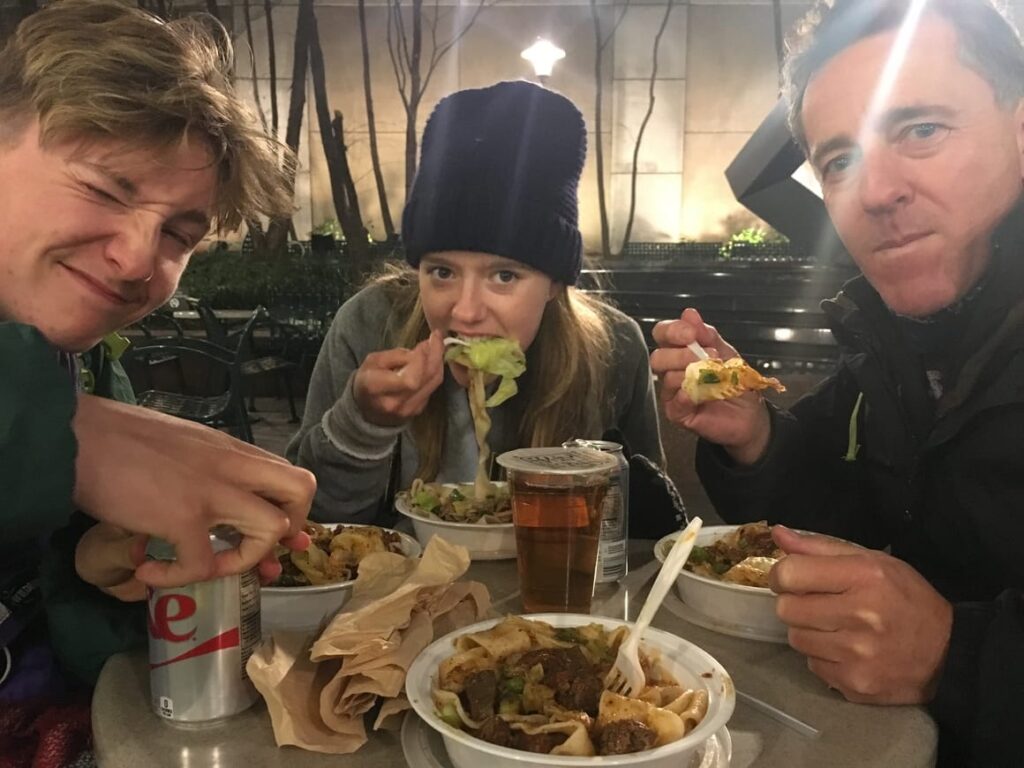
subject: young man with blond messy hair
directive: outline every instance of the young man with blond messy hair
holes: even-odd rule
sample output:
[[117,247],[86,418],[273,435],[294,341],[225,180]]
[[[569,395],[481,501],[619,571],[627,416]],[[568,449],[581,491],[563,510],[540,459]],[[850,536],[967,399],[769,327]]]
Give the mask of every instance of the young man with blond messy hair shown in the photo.
[[[63,662],[84,679],[92,679],[108,654],[143,632],[144,614],[123,618],[127,608],[80,580],[74,569],[74,547],[96,519],[126,531],[158,536],[175,544],[179,559],[173,565],[141,562],[138,546],[117,573],[89,571],[104,558],[80,557],[79,570],[104,587],[133,576],[152,585],[181,584],[260,565],[265,575],[275,569],[269,552],[280,539],[297,547],[316,483],[309,473],[220,432],[104,398],[131,398],[108,335],[143,317],[170,299],[194,250],[212,226],[228,231],[250,216],[287,214],[290,205],[275,143],[260,130],[230,84],[231,50],[222,28],[199,20],[164,21],[111,0],[64,0],[53,3],[23,21],[0,54],[0,503],[0,569],[32,578],[38,543],[53,534],[42,577],[52,642]],[[239,550],[213,556],[207,530],[215,524],[233,524],[244,536]],[[124,551],[123,542],[99,541],[94,554],[109,544]]]

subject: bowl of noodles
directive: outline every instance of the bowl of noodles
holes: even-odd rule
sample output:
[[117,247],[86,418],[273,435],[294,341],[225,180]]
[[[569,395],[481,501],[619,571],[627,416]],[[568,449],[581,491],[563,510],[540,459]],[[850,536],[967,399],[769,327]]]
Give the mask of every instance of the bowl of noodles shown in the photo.
[[326,617],[335,613],[350,599],[361,560],[374,552],[391,552],[409,558],[419,557],[422,549],[417,541],[406,533],[367,525],[320,524],[310,521],[305,528],[312,541],[306,552],[292,552],[282,547],[278,548],[277,555],[282,567],[282,575],[272,584],[261,589],[261,623],[264,630],[281,629],[303,631],[316,629]]
[[645,631],[639,653],[648,680],[645,688],[629,698],[604,690],[603,679],[631,625],[619,620],[575,614],[532,614],[482,622],[449,634],[424,649],[409,668],[405,690],[411,706],[427,725],[440,733],[454,768],[513,768],[549,766],[643,766],[649,768],[687,766],[713,736],[723,730],[735,707],[735,691],[729,674],[714,658],[690,642],[653,628]]
[[411,488],[396,495],[395,506],[399,513],[410,519],[417,539],[424,545],[435,535],[466,548],[474,561],[516,558],[516,543],[508,485],[504,482],[488,482],[478,494],[474,483],[425,483],[417,479],[413,481]]
[[[777,618],[775,609],[777,598],[768,585],[769,571],[783,554],[772,540],[770,527],[764,522],[741,525],[707,526],[699,532],[695,546],[684,568],[677,578],[676,589],[688,621],[725,634],[770,642],[787,643],[787,626]],[[661,539],[655,546],[655,557],[662,563],[679,535],[677,531]]]

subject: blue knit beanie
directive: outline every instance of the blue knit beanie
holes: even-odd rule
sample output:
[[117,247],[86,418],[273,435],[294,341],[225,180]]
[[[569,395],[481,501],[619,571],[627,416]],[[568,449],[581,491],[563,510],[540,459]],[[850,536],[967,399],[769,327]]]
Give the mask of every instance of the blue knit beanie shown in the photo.
[[459,91],[444,98],[430,116],[423,135],[421,161],[403,213],[402,234],[407,260],[415,268],[425,253],[456,250],[481,252],[508,257],[532,267],[565,284],[574,284],[581,268],[582,240],[578,227],[577,190],[586,154],[586,127],[581,113],[569,99],[528,81],[502,82],[486,88]]

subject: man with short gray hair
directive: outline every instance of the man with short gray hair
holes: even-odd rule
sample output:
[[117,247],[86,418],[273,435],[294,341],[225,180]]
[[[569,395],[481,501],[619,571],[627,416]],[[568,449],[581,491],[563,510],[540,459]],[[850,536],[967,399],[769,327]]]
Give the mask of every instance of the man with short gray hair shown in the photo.
[[724,518],[734,522],[763,519],[854,541],[868,549],[775,526],[775,540],[788,554],[771,572],[778,614],[789,627],[789,645],[806,656],[811,670],[850,701],[879,704],[927,704],[940,727],[940,766],[1023,766],[1024,589],[1024,449],[1024,223],[1020,214],[1024,160],[1024,49],[1015,31],[987,0],[836,0],[817,3],[787,64],[787,88],[793,130],[821,183],[825,205],[845,247],[863,273],[823,306],[841,351],[838,370],[787,411],[768,404],[758,395],[696,405],[679,389],[685,367],[696,358],[685,347],[692,340],[726,358],[737,352],[692,309],[656,328],[652,368],[661,375],[667,417],[701,436],[696,466],[711,499]]

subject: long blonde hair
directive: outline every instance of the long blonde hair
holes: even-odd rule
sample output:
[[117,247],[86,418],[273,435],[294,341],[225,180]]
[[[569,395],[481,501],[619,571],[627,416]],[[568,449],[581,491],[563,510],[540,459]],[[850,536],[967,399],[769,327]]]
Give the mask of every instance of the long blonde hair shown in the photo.
[[[611,363],[612,335],[608,305],[570,286],[560,286],[557,295],[547,303],[536,338],[527,351],[527,371],[519,381],[520,391],[514,401],[521,414],[518,442],[520,446],[554,446],[573,437],[600,437],[609,417],[606,395],[607,372]],[[390,346],[411,348],[430,334],[421,303],[417,274],[410,268],[388,270],[373,281],[382,285],[392,301],[392,309],[385,332],[385,338]],[[434,479],[439,471],[446,438],[447,404],[443,388],[438,388],[422,413],[412,421],[412,434],[420,459],[415,476],[429,481]]]

